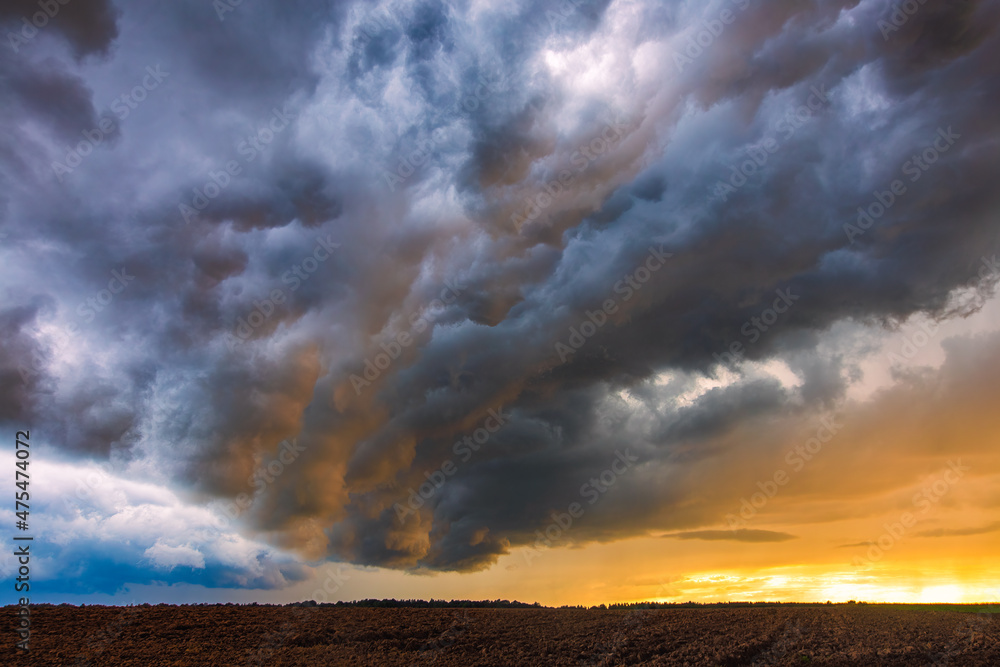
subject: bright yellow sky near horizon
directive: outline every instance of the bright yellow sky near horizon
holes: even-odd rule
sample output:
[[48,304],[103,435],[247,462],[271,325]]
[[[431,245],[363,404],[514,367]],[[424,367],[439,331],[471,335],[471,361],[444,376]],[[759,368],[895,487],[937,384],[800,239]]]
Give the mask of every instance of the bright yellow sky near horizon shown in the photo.
[[[712,542],[654,537],[638,538],[577,548],[555,547],[537,552],[517,548],[488,570],[476,573],[415,575],[387,569],[342,567],[348,578],[338,595],[344,599],[382,598],[505,599],[542,603],[550,606],[645,601],[675,602],[762,601],[811,602],[859,600],[872,602],[951,603],[1000,602],[1000,565],[994,555],[1000,551],[1000,532],[952,538],[902,537],[879,560],[863,567],[851,563],[855,557],[864,558],[869,547],[841,547],[841,543],[870,520],[833,523],[803,532],[797,539],[779,543]],[[314,583],[293,589],[307,600]],[[927,525],[949,525],[943,517],[928,517]],[[338,566],[327,565],[331,572]]]
[[[381,598],[510,599],[554,605],[654,601],[850,601],[924,603],[1000,602],[1000,425],[994,413],[1000,391],[996,378],[1000,355],[995,343],[945,362],[947,345],[939,344],[953,335],[987,340],[1000,321],[1000,300],[995,298],[973,317],[948,321],[903,371],[894,375],[886,358],[922,325],[918,318],[882,341],[882,353],[866,366],[866,383],[853,391],[851,404],[839,420],[841,430],[798,471],[785,456],[816,430],[816,424],[801,424],[798,435],[788,438],[788,425],[761,424],[758,432],[736,432],[743,446],[684,469],[684,477],[663,479],[664,485],[675,485],[692,509],[683,528],[602,543],[573,544],[573,527],[551,547],[538,550],[517,547],[484,572],[416,575],[386,569],[339,566],[350,576],[336,595],[343,599]],[[777,541],[733,541],[724,515],[739,513],[742,499],[748,499],[779,470],[785,470],[789,480],[741,527]],[[317,583],[312,580],[282,593],[282,599],[308,598]]]

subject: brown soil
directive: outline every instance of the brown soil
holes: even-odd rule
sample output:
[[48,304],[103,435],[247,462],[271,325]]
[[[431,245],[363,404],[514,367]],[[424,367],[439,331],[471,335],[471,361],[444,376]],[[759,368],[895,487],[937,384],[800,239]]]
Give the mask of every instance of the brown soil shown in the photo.
[[0,625],[0,665],[27,665],[244,666],[257,665],[721,665],[725,666],[830,665],[1000,665],[1000,617],[944,611],[902,609],[870,605],[817,607],[731,608],[686,608],[649,611],[522,609],[387,609],[256,606],[217,606],[83,607],[42,605],[31,609],[31,652],[15,650],[16,607],[5,607]]

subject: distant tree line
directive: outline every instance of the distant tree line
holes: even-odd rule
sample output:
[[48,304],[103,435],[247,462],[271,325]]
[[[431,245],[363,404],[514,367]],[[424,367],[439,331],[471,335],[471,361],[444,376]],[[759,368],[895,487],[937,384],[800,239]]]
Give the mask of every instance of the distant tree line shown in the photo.
[[500,600],[432,600],[407,599],[403,600],[389,599],[366,599],[355,601],[342,601],[318,604],[313,601],[294,604],[302,606],[379,608],[543,608],[539,603],[523,603],[518,601]]
[[[832,601],[820,602],[789,602],[767,601],[733,601],[704,603],[689,601],[687,602],[652,602],[618,603],[609,605],[605,608],[615,610],[649,609],[689,608],[706,607],[745,607],[778,606],[789,606],[812,607],[822,605],[832,605]],[[591,609],[604,609],[605,605],[588,608]],[[853,599],[847,604],[856,604]],[[584,607],[562,607],[566,608],[586,608]],[[857,604],[868,604],[865,601]]]
[[[657,602],[647,601],[631,603],[618,603],[589,606],[581,605],[565,605],[557,607],[549,607],[536,602],[532,603],[504,600],[432,600],[408,599],[399,600],[394,599],[369,599],[321,603],[311,600],[286,604],[274,603],[195,603],[179,604],[161,603],[154,605],[147,603],[123,605],[105,605],[93,604],[89,606],[99,607],[135,606],[139,607],[164,606],[222,606],[315,607],[378,608],[479,608],[502,609],[520,608],[578,610],[627,610],[724,607],[765,607],[788,606],[811,607],[834,604],[830,602],[785,602],[737,601],[702,603],[693,601],[683,602]],[[50,603],[38,603],[35,607],[65,607],[76,606],[66,603],[57,604]],[[852,605],[857,604],[864,605],[870,603],[851,600],[845,604]],[[980,605],[948,605],[959,607],[975,607]],[[89,605],[82,603],[78,606],[85,607]],[[912,606],[932,606],[930,605],[907,605]]]

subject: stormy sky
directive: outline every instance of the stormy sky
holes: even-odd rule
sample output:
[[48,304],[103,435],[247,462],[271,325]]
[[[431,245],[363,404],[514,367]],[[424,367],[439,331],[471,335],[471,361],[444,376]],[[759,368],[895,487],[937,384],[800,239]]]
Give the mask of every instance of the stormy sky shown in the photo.
[[[0,6],[0,421],[6,434],[31,430],[34,538],[46,546],[36,570],[42,599],[281,600],[367,597],[519,597],[548,603],[746,596],[919,598],[922,590],[957,600],[997,572],[983,558],[998,546],[1000,304],[995,297],[1000,203],[1000,3],[800,0],[420,2],[137,0],[54,3],[15,0]],[[904,536],[881,537],[908,512]]]

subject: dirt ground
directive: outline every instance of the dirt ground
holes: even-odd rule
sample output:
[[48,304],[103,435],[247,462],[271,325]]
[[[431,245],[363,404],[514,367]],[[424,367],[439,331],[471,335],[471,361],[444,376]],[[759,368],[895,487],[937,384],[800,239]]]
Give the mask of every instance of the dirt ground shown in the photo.
[[257,606],[188,606],[86,607],[38,605],[31,610],[31,652],[16,650],[17,607],[2,608],[0,665],[250,666],[255,665],[712,665],[735,666],[796,665],[1000,665],[1000,616],[862,605],[836,605],[824,607],[694,608],[631,611],[531,609],[393,609]]

